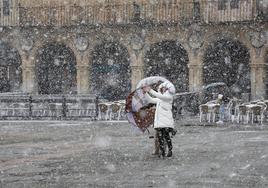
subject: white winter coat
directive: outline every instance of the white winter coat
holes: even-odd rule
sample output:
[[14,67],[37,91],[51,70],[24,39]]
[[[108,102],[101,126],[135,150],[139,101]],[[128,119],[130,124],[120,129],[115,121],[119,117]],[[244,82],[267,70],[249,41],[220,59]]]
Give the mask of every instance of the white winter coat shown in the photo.
[[157,92],[152,89],[148,92],[155,97],[151,97],[148,93],[145,94],[146,98],[150,104],[151,103],[156,104],[156,108],[154,122],[154,128],[174,128],[174,121],[172,113],[172,109],[173,95],[170,94],[168,90],[164,93]]

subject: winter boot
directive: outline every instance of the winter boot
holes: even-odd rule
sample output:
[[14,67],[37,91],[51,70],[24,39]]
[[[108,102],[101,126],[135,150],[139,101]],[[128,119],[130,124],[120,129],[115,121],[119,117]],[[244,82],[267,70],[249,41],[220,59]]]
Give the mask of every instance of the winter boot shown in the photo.
[[172,150],[169,150],[167,156],[167,157],[171,157],[172,155]]
[[160,148],[160,152],[158,156],[160,157],[158,158],[164,158],[165,156],[165,150],[161,150]]
[[160,145],[158,136],[156,135],[154,142],[155,150],[153,154],[154,155],[159,155],[160,151],[159,153],[160,149]]
[[154,155],[159,155],[159,151],[155,151],[151,154]]

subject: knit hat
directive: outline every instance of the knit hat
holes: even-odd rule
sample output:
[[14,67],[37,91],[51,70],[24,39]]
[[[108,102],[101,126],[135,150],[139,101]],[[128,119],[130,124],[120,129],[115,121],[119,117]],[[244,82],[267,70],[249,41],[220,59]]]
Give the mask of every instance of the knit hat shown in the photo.
[[159,85],[159,88],[163,88],[164,87],[168,89],[166,90],[168,90],[170,94],[175,94],[175,87],[171,82],[167,81],[166,81]]

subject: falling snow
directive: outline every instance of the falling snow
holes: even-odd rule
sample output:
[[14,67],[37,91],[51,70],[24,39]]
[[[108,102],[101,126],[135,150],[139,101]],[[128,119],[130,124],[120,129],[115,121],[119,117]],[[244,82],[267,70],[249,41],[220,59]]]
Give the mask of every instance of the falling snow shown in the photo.
[[[0,188],[35,187],[165,187],[268,187],[267,108],[268,100],[268,0],[249,1],[245,0],[113,0],[42,0],[3,0],[0,9],[0,178]],[[143,78],[157,76],[168,80],[174,85],[176,92],[173,98],[172,111],[178,133],[172,137],[174,156],[162,159],[152,154],[154,147],[154,131],[151,126],[144,133],[137,127],[131,126],[125,113],[126,99],[135,89],[143,95],[141,88],[136,86]],[[228,103],[229,117],[219,123],[207,121],[211,116],[220,121],[220,110],[213,112],[207,107],[206,120],[202,122],[201,105],[220,101],[219,94],[224,94],[225,99],[233,102]],[[249,110],[248,103],[256,102],[263,102],[261,121]],[[148,102],[140,98],[135,98],[136,103],[143,105]],[[141,118],[149,117],[145,110],[139,114]],[[243,115],[239,108],[244,106],[247,110]]]

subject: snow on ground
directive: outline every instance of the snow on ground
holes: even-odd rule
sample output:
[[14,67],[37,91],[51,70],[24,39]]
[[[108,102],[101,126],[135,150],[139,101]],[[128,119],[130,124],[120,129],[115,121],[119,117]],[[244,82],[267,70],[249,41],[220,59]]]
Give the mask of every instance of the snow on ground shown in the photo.
[[[156,156],[150,155],[153,151],[153,139],[149,139],[148,133],[143,134],[135,132],[134,134],[129,124],[125,122],[54,121],[0,121],[0,188],[27,187],[35,188],[50,187],[72,187],[76,188],[95,187],[103,188],[108,187],[164,187],[168,188],[183,187],[268,187],[268,125],[233,125],[225,124],[220,126],[212,125],[199,125],[196,120],[189,119],[185,121],[178,121],[176,125],[178,131],[177,135],[173,138],[174,152],[173,158],[160,159]],[[155,134],[152,129],[151,135]]]

